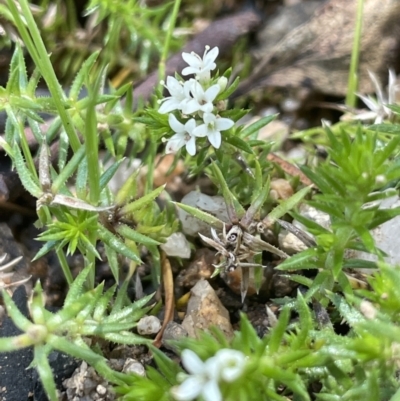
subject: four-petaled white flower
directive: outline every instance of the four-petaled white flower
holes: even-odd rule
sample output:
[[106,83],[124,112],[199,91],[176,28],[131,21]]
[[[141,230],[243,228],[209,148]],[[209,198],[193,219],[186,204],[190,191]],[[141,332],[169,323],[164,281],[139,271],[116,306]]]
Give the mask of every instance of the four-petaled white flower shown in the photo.
[[192,135],[199,136],[207,136],[211,144],[215,148],[219,148],[221,144],[221,132],[230,128],[235,124],[231,119],[218,117],[211,113],[204,113],[203,118],[204,123],[195,128]]
[[389,104],[394,104],[396,100],[396,92],[398,89],[396,85],[396,75],[393,70],[389,70],[389,78],[387,96],[384,93],[376,75],[369,71],[370,78],[375,88],[376,94],[376,100],[372,97],[359,94],[357,95],[365,104],[370,110],[361,113],[353,117],[353,119],[360,120],[374,120],[374,124],[380,124],[386,119],[392,117],[392,111],[386,106]]
[[172,388],[171,391],[174,398],[178,401],[190,401],[200,396],[206,401],[222,401],[222,395],[219,386],[219,381],[232,382],[241,376],[244,370],[246,361],[246,357],[242,352],[229,349],[223,349],[218,351],[215,355],[204,362],[191,350],[186,349],[182,353],[182,363],[189,374],[181,384]]
[[176,132],[168,141],[166,147],[166,153],[174,153],[184,146],[186,146],[186,150],[191,156],[195,155],[196,151],[196,137],[192,134],[196,126],[196,122],[193,118],[189,120],[184,124],[178,121],[176,117],[172,114],[169,114],[169,124],[172,130]]
[[189,85],[190,91],[193,97],[182,107],[182,112],[185,114],[191,114],[200,111],[208,113],[211,113],[214,107],[213,102],[217,96],[220,90],[220,86],[217,84],[213,85],[207,89],[205,91],[202,86],[197,80],[192,79],[188,81],[190,86]]
[[189,66],[182,70],[182,75],[186,76],[187,75],[195,74],[196,78],[200,81],[204,82],[210,79],[210,72],[216,68],[216,64],[215,61],[219,53],[218,47],[214,47],[213,49],[209,50],[211,48],[207,45],[204,54],[202,58],[194,52],[190,53],[182,53],[182,57]]
[[177,79],[171,76],[167,76],[167,83],[163,86],[169,91],[170,96],[162,99],[162,103],[158,111],[162,114],[165,114],[175,110],[181,110],[187,102],[191,99],[190,94],[190,84],[189,80],[184,83],[179,82]]

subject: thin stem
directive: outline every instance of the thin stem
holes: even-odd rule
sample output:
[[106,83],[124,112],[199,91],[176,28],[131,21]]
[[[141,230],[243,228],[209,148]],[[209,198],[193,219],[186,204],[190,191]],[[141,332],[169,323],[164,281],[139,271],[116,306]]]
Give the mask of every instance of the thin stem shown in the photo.
[[165,78],[165,70],[166,60],[168,56],[171,38],[176,25],[176,22],[180,7],[181,0],[175,0],[174,5],[171,16],[169,21],[169,25],[166,36],[164,44],[163,50],[159,64],[158,71],[159,81]]
[[[63,102],[65,95],[59,84],[46,49],[37,26],[30,10],[27,0],[20,0],[21,14],[18,10],[13,0],[6,0],[12,14],[16,25],[24,43],[40,72],[47,84],[66,132],[69,138],[70,144],[75,153],[80,147],[80,142],[77,134],[74,129],[72,121],[69,115],[66,111]],[[25,26],[25,21],[27,26]]]
[[361,37],[364,0],[358,0],[357,13],[354,41],[353,44],[350,67],[348,85],[348,89],[346,99],[346,105],[350,107],[356,107],[356,94],[358,87],[358,70],[360,50]]
[[69,287],[70,286],[71,286],[73,282],[73,278],[66,258],[63,250],[61,249],[57,249],[56,252],[58,258],[60,262],[61,267],[65,277]]

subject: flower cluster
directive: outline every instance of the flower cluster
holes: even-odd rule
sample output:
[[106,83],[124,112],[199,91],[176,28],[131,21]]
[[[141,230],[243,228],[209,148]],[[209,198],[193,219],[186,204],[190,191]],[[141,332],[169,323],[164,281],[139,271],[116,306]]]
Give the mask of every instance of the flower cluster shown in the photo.
[[[182,57],[189,66],[182,70],[182,76],[192,75],[196,77],[183,82],[171,76],[167,76],[167,82],[163,84],[168,91],[170,96],[160,100],[161,105],[158,111],[162,114],[170,113],[168,119],[170,128],[176,133],[168,141],[166,147],[166,153],[173,153],[185,146],[188,153],[193,157],[196,153],[196,138],[207,137],[213,148],[219,148],[221,144],[221,131],[230,129],[234,124],[231,119],[220,117],[215,104],[217,96],[227,86],[227,79],[222,77],[216,81],[211,79],[211,71],[216,68],[215,60],[219,52],[218,46],[211,49],[207,46],[202,58],[194,53],[183,53]],[[179,120],[172,112],[179,111]]]
[[183,365],[190,374],[185,376],[184,381],[178,386],[172,388],[171,392],[175,400],[180,401],[190,401],[200,396],[206,401],[222,401],[222,395],[219,385],[221,381],[231,383],[240,377],[243,373],[246,361],[246,356],[240,351],[229,349],[221,349],[215,355],[204,362],[191,350],[185,349],[181,356]]

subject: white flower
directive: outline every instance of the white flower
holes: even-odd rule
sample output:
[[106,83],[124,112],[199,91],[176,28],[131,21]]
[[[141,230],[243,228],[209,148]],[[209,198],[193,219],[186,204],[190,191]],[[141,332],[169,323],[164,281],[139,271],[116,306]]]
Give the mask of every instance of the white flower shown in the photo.
[[197,80],[192,79],[188,81],[188,87],[193,97],[185,103],[182,108],[182,112],[185,114],[191,114],[200,111],[208,113],[212,112],[214,106],[213,102],[217,96],[220,90],[220,86],[217,84],[213,85],[204,91],[203,87]]
[[199,136],[207,136],[211,144],[215,148],[219,148],[221,144],[221,132],[230,128],[235,124],[231,119],[218,117],[211,113],[204,113],[203,118],[204,123],[195,128],[192,135]]
[[195,155],[196,151],[196,146],[195,142],[196,138],[193,134],[193,132],[196,126],[196,122],[193,118],[189,120],[184,124],[178,121],[173,114],[169,114],[169,124],[172,130],[176,132],[168,141],[166,147],[166,153],[172,153],[176,152],[185,145],[187,151],[191,156]]
[[176,110],[181,110],[185,103],[186,103],[191,99],[190,92],[190,84],[187,80],[184,84],[180,82],[175,78],[171,76],[168,76],[166,85],[163,86],[169,91],[170,96],[165,98],[161,100],[162,104],[159,109],[159,113],[164,114]]
[[183,383],[171,389],[173,397],[178,401],[189,401],[194,399],[201,395],[205,401],[222,401],[222,396],[218,384],[218,372],[216,371],[217,365],[215,362],[215,357],[210,358],[205,362],[201,361],[197,354],[190,350],[187,349],[183,351],[181,356],[183,365],[189,374]]
[[222,395],[219,386],[219,381],[232,382],[241,376],[244,370],[246,359],[245,355],[239,351],[228,349],[219,350],[215,355],[204,362],[192,351],[187,349],[182,352],[182,363],[189,374],[183,382],[179,386],[175,386],[171,391],[174,398],[178,401],[190,401],[200,396],[206,401],[222,401]]
[[370,110],[361,113],[355,116],[353,119],[360,120],[374,120],[374,124],[379,124],[383,122],[386,118],[390,118],[392,115],[392,111],[386,105],[395,103],[396,99],[396,93],[397,89],[396,82],[396,75],[393,70],[389,70],[389,75],[388,90],[387,97],[383,92],[382,88],[377,78],[373,73],[369,71],[370,78],[374,85],[376,93],[376,99],[370,96],[365,96],[360,94],[356,94],[365,104]]
[[220,368],[220,375],[221,379],[227,382],[232,382],[239,378],[243,372],[246,361],[246,356],[242,352],[230,349],[222,349],[217,352],[215,356],[217,364]]
[[186,75],[195,74],[197,79],[204,82],[210,79],[210,72],[216,68],[216,64],[215,61],[219,53],[218,47],[215,47],[209,51],[210,47],[206,46],[204,54],[202,58],[194,52],[190,53],[182,53],[183,60],[190,66],[182,69],[182,75]]

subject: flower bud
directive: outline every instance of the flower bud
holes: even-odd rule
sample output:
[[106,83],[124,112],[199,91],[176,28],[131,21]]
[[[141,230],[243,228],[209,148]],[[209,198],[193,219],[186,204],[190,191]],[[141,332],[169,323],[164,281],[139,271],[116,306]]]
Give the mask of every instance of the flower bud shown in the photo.
[[220,92],[219,93],[223,92],[226,88],[228,83],[228,79],[225,77],[223,76],[218,79],[217,84],[218,84],[220,88]]

